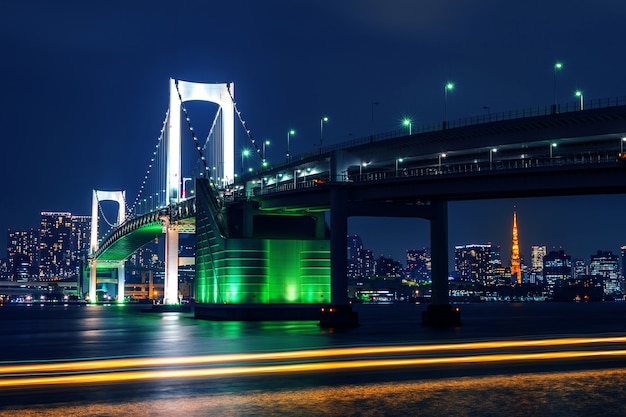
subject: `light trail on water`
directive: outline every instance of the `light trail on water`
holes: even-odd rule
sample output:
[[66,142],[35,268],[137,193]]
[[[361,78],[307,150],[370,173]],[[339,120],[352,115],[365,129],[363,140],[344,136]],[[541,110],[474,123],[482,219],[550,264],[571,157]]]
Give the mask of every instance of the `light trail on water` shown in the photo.
[[[537,361],[599,357],[626,357],[626,349],[592,349],[603,345],[626,342],[626,337],[593,337],[589,338],[570,338],[494,341],[419,345],[401,345],[304,350],[294,351],[171,357],[127,358],[38,363],[28,362],[5,363],[0,368],[0,387],[23,387],[42,385],[105,383],[174,378],[190,378],[278,373],[318,372],[372,368],[420,366],[473,363],[487,363],[519,361]],[[514,348],[552,348],[548,351],[492,353],[494,349],[510,349]],[[446,351],[448,356],[405,357],[409,354],[419,354]],[[553,351],[556,347],[575,346],[585,346],[586,350]],[[318,360],[314,362],[280,363],[274,364],[266,362],[279,360],[302,361],[311,359]],[[450,355],[450,352],[460,353],[465,351],[481,352],[477,354]],[[242,367],[241,362],[259,362]],[[187,367],[182,369],[163,369],[170,367]],[[406,355],[402,357],[389,357],[393,355]],[[227,364],[218,368],[215,364]]]

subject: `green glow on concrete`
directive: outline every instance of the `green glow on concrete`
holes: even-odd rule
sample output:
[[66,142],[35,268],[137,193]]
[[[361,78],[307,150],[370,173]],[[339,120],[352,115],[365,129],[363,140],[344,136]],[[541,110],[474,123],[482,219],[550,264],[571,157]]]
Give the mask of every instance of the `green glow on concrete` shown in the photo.
[[325,240],[240,239],[227,239],[225,244],[229,249],[216,249],[212,255],[196,259],[196,299],[198,303],[221,304],[306,304],[330,302],[330,253],[329,242]]

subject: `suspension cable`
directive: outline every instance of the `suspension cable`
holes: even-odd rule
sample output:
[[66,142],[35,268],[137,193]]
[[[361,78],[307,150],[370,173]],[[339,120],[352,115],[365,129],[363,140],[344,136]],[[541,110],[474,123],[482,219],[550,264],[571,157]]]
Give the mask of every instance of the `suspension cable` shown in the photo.
[[136,214],[136,210],[139,203],[140,202],[144,192],[147,185],[147,182],[156,159],[159,148],[163,140],[165,131],[169,116],[169,108],[166,112],[165,116],[155,148],[147,170],[137,196],[134,201],[132,206],[128,211],[129,214]]
[[256,141],[253,137],[250,130],[247,125],[235,101],[230,88],[230,84],[226,83],[227,90],[232,103],[240,121],[246,133],[256,152],[256,156],[257,155],[261,161],[262,159],[262,151],[257,145]]

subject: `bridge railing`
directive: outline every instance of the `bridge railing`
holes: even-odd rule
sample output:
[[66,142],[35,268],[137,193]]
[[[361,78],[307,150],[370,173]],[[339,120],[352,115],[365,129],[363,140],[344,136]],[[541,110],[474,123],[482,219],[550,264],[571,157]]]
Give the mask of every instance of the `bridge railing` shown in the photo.
[[[444,175],[474,173],[507,170],[522,170],[532,168],[554,168],[558,167],[606,164],[618,164],[617,154],[613,152],[602,152],[593,154],[568,154],[550,157],[536,157],[532,158],[485,161],[479,161],[472,163],[446,164],[414,167],[410,167],[394,170],[387,167],[381,167],[371,170],[362,170],[357,173],[345,174],[340,178],[340,182],[368,182],[385,181],[407,177],[428,177]],[[257,196],[322,186],[325,182],[317,179],[293,181],[280,182],[254,188],[251,194]]]
[[[560,104],[521,109],[510,111],[491,113],[447,121],[437,122],[411,126],[411,133],[414,134],[433,132],[446,129],[463,127],[475,125],[530,117],[545,116],[553,114],[567,113],[581,110],[580,101],[574,101]],[[354,139],[336,144],[323,146],[323,152],[327,152],[400,137],[407,135],[407,128],[402,128],[391,131],[379,133]],[[592,99],[584,100],[583,107],[586,110],[622,106],[626,106],[626,96],[621,96],[598,99]]]

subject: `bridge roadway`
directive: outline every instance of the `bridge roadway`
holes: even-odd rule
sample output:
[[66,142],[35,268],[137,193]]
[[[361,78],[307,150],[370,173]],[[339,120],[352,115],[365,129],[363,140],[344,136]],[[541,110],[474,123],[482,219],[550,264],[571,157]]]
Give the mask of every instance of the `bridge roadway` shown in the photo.
[[626,106],[606,108],[503,121],[419,134],[329,151],[244,178],[246,185],[239,188],[246,198],[257,201],[261,210],[293,209],[298,210],[330,211],[331,249],[331,300],[345,302],[347,289],[345,246],[348,216],[418,217],[430,220],[433,287],[433,306],[448,306],[448,250],[447,201],[499,198],[626,193],[626,165],[622,161],[623,144],[626,133]]
[[[295,210],[330,211],[331,247],[331,296],[334,303],[342,304],[347,301],[345,245],[348,216],[420,217],[431,221],[431,247],[433,262],[433,305],[448,305],[447,272],[447,201],[497,198],[626,193],[626,166],[622,166],[621,155],[626,134],[626,105],[506,120],[420,133],[382,140],[375,137],[326,150],[318,155],[308,155],[278,166],[242,177],[224,195],[256,201],[261,210],[291,209]],[[102,245],[97,259],[115,259],[126,256],[153,237],[163,218],[179,211],[176,207],[173,211],[162,209],[160,215],[153,213],[122,227]],[[128,237],[143,228],[152,232],[134,240]]]

